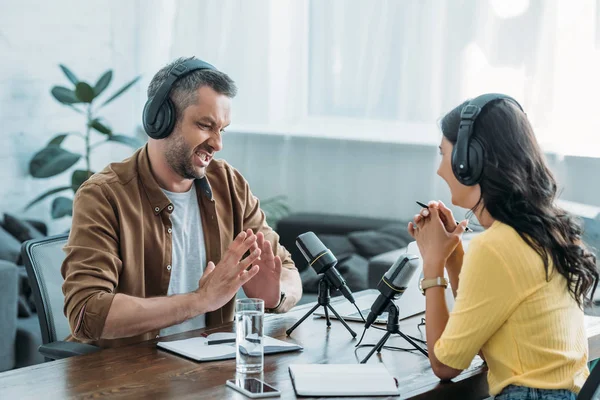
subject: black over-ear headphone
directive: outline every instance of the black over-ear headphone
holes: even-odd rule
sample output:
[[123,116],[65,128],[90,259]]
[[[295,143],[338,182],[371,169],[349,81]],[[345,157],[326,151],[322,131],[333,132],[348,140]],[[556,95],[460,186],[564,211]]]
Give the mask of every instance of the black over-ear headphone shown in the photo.
[[459,182],[468,186],[472,186],[478,183],[483,172],[483,161],[484,153],[482,145],[476,137],[473,137],[474,124],[478,116],[487,105],[497,100],[505,99],[512,102],[523,111],[522,107],[516,100],[509,96],[496,93],[490,93],[481,95],[470,101],[461,111],[461,118],[458,130],[457,140],[453,148],[451,163],[453,172]]
[[162,139],[168,137],[174,128],[176,120],[176,112],[175,107],[169,96],[172,86],[177,79],[193,71],[204,69],[217,70],[214,66],[201,60],[196,59],[192,59],[177,65],[171,70],[165,82],[159,87],[154,96],[148,98],[143,110],[142,120],[144,129],[149,136],[154,139]]

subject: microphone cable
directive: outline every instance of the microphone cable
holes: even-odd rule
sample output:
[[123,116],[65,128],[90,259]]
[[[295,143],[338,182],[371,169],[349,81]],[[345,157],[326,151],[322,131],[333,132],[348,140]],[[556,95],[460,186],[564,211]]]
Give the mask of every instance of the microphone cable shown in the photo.
[[[361,345],[362,342],[366,333],[367,328],[364,328],[361,337],[359,341],[355,346],[356,349],[364,347],[372,347],[376,344],[367,344]],[[384,346],[383,349],[393,350],[398,351],[412,351],[417,349],[411,348],[402,348],[391,346]],[[406,334],[406,336],[415,341],[427,345],[427,341],[415,337],[411,335]],[[366,323],[366,319],[359,308],[355,302],[353,305],[357,310],[362,320]],[[375,329],[383,331],[387,331],[386,329],[376,326],[372,325],[371,327]]]

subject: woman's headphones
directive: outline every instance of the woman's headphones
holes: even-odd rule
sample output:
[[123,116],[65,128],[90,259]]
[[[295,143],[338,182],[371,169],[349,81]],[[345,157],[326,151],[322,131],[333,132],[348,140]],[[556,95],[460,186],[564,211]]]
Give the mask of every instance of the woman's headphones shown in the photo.
[[478,116],[487,105],[497,100],[503,99],[511,101],[523,111],[522,107],[516,100],[509,96],[495,93],[490,93],[481,95],[470,101],[461,111],[457,140],[453,148],[451,162],[453,172],[459,182],[464,185],[468,186],[472,186],[478,183],[483,173],[483,160],[484,154],[483,147],[478,139],[473,136],[474,125]]
[[173,84],[181,77],[191,72],[204,69],[217,70],[214,66],[198,59],[192,59],[184,62],[173,67],[164,83],[159,87],[154,96],[148,98],[143,110],[143,114],[142,118],[143,126],[148,136],[154,139],[163,139],[169,136],[175,126],[176,120],[176,112],[175,107],[169,96]]

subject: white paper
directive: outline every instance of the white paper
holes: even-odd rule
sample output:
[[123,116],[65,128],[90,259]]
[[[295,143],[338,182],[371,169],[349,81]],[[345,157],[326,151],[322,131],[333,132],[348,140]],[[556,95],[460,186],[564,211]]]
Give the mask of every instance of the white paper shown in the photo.
[[[235,358],[235,351],[236,353],[235,343],[228,343],[212,345],[207,344],[208,339],[215,340],[220,340],[230,338],[235,338],[235,334],[219,332],[208,336],[209,338],[201,337],[197,337],[188,339],[166,342],[161,342],[157,343],[158,348],[162,348],[198,361],[202,361],[221,360]],[[269,354],[297,350],[301,350],[302,347],[294,343],[285,342],[265,335],[263,338],[264,354]]]
[[297,394],[304,396],[349,396],[400,395],[399,390],[396,385],[396,381],[389,373],[383,364],[293,364],[289,368]]

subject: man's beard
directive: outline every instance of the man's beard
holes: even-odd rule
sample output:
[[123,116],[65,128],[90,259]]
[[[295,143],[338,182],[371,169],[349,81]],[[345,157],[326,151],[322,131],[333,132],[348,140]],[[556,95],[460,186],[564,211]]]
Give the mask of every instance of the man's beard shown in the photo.
[[194,153],[185,142],[182,136],[173,131],[172,136],[164,140],[169,141],[168,146],[165,152],[165,157],[168,164],[172,169],[176,173],[185,179],[200,179],[204,177],[204,174],[197,171],[192,162],[192,157]]

